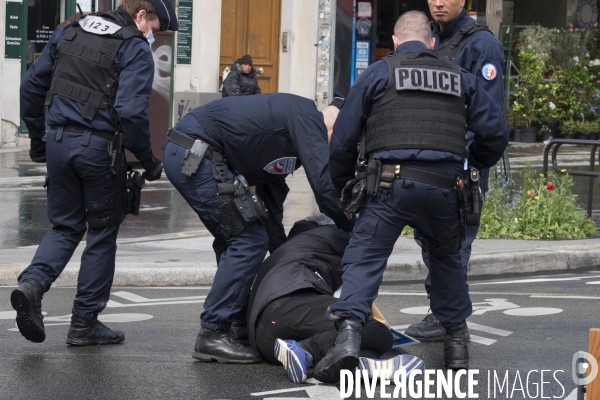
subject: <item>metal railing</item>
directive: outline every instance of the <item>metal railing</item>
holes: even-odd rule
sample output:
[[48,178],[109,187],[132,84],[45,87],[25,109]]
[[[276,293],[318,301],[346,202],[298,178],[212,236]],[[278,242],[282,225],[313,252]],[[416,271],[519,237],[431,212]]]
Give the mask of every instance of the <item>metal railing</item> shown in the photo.
[[[568,139],[553,139],[544,147],[543,170],[544,177],[547,179],[549,151],[552,151],[552,163],[553,169],[557,172],[562,173],[563,171],[573,176],[583,176],[589,178],[588,203],[587,212],[590,219],[592,214],[594,180],[600,175],[600,171],[596,172],[595,170],[596,154],[598,147],[600,147],[600,140],[596,140],[592,141],[588,140]],[[565,169],[558,166],[557,159],[557,155],[559,148],[564,144],[572,144],[592,147],[590,154],[590,167],[589,171],[581,171]]]

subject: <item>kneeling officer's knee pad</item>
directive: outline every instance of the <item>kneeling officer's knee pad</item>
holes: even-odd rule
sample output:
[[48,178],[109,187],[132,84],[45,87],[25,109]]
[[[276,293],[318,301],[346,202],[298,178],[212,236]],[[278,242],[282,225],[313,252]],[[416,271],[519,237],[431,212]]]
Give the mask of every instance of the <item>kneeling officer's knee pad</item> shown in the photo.
[[442,234],[435,238],[428,238],[420,237],[424,250],[429,254],[450,254],[459,251],[462,245],[464,228],[461,221],[457,220],[448,227]]
[[125,200],[123,195],[100,202],[91,203],[85,202],[86,211],[86,219],[90,227],[95,228],[103,228],[109,226],[121,224],[125,218],[126,215],[125,210]]

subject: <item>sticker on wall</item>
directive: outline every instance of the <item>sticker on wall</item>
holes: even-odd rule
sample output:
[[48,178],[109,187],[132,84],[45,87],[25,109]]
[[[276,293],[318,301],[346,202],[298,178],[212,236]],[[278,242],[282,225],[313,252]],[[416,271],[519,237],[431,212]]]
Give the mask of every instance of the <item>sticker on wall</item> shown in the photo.
[[360,18],[356,23],[356,27],[358,35],[362,37],[365,37],[369,35],[371,28],[372,23],[370,19],[364,18]]
[[596,0],[579,0],[576,11],[576,16],[579,28],[584,29],[588,29],[592,28],[596,24],[598,16],[598,11],[597,4]]

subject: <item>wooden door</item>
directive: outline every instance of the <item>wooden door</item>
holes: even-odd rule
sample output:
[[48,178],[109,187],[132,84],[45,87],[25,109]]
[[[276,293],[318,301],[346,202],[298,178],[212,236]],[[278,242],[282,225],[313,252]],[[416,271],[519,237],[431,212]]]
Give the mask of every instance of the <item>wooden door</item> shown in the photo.
[[224,68],[230,68],[235,61],[245,54],[251,55],[254,69],[257,70],[258,82],[263,94],[278,91],[279,48],[281,0],[222,0],[221,42],[220,49],[220,69],[221,77]]

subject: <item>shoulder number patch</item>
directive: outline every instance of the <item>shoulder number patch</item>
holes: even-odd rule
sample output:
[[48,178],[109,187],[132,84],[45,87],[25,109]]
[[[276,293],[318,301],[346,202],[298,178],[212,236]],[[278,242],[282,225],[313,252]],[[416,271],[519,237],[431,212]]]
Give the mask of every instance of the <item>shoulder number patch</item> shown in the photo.
[[80,27],[85,31],[93,34],[102,35],[111,35],[117,32],[122,29],[121,26],[97,16],[89,15],[91,16],[86,16],[83,20],[79,21]]
[[496,68],[493,64],[490,63],[486,64],[482,67],[482,74],[483,78],[489,81],[490,81],[494,80],[497,76],[497,70]]
[[269,173],[277,175],[287,175],[291,173],[295,170],[296,157],[285,157],[273,161],[263,168],[264,170]]

